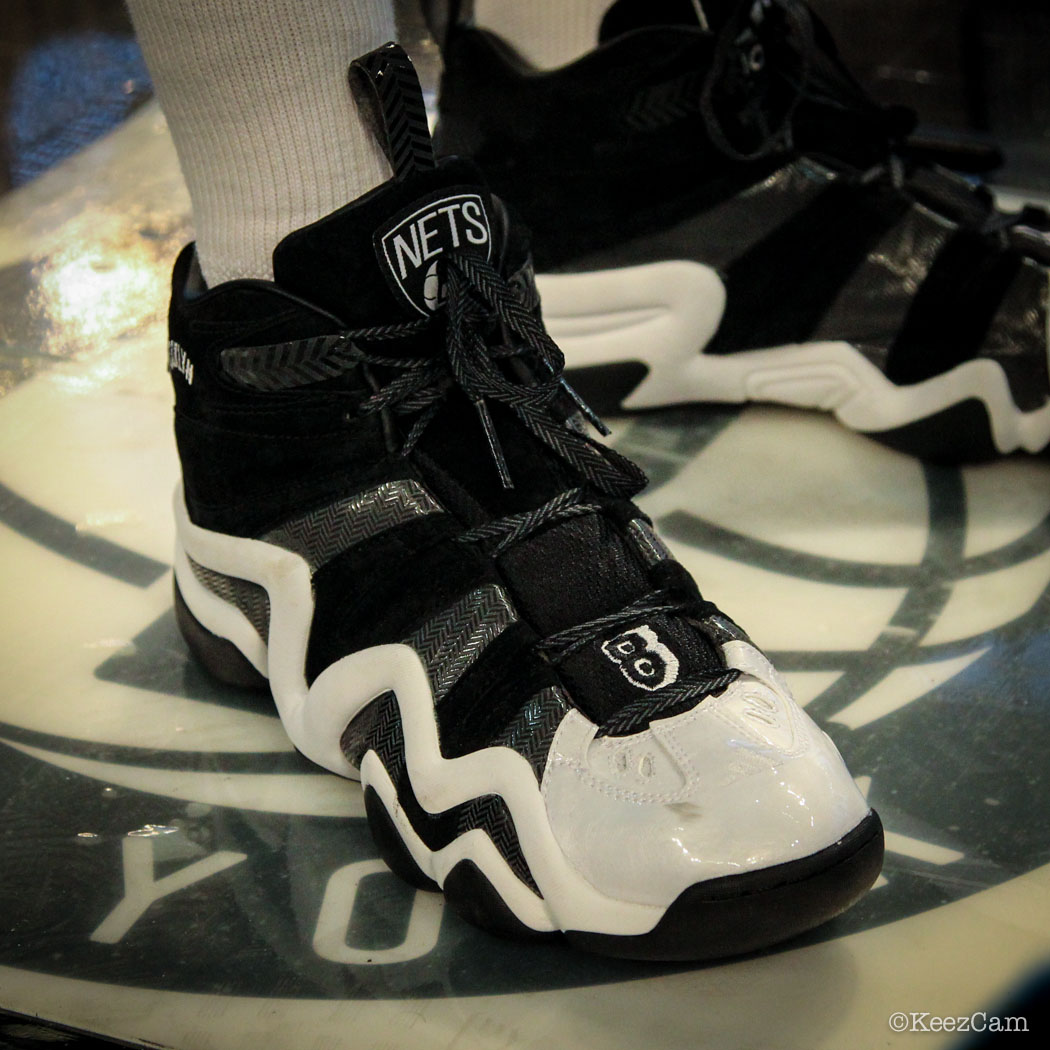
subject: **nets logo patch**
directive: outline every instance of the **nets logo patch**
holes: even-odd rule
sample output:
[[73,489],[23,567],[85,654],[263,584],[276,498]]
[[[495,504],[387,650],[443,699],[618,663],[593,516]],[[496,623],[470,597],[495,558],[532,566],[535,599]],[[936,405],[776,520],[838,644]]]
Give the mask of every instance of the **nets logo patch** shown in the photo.
[[489,260],[491,256],[491,227],[482,198],[476,193],[442,194],[413,207],[409,214],[402,213],[375,234],[376,252],[383,272],[395,293],[421,315],[428,316],[444,302],[444,283],[442,257],[448,250],[467,251]]

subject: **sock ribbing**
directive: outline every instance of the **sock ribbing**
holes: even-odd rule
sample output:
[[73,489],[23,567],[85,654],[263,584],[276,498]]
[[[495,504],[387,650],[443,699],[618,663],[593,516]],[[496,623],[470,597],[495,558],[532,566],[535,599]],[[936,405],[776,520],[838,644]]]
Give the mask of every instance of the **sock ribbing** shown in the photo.
[[284,235],[325,215],[390,178],[389,163],[359,115],[346,82],[350,60],[396,37],[391,0],[200,0],[188,5],[164,0],[128,0],[133,22],[173,138],[192,202],[198,252],[208,285],[239,277],[272,278],[271,252]]

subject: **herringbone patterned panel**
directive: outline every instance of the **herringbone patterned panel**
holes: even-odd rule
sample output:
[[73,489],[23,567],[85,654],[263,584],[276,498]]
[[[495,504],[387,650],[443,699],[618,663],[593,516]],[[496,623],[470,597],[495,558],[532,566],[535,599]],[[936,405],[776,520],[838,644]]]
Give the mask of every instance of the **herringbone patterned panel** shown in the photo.
[[330,335],[263,346],[229,348],[221,352],[220,359],[223,371],[232,379],[243,386],[262,391],[274,391],[296,387],[333,378],[346,372],[348,364],[354,361],[349,344],[344,335]]
[[432,170],[436,165],[423,96],[415,70],[405,51],[397,44],[389,44],[357,59],[352,67],[361,74],[372,90],[387,138],[386,150],[396,176],[403,179],[415,171]]
[[239,609],[246,617],[265,643],[268,639],[270,613],[269,596],[264,588],[249,581],[219,573],[204,566],[186,556],[195,577],[205,588]]
[[551,743],[558,728],[569,709],[568,701],[560,689],[551,687],[540,691],[528,701],[493,743],[513,749],[529,761],[539,782],[542,777]]
[[459,811],[458,830],[460,835],[477,827],[488,835],[516,875],[539,896],[539,891],[525,860],[511,815],[502,798],[497,795],[485,795],[464,804]]
[[428,621],[405,640],[405,644],[412,646],[419,654],[427,670],[436,703],[444,697],[460,677],[490,643],[517,618],[512,606],[501,588],[495,585],[488,585],[467,594],[453,605]]
[[314,571],[347,549],[386,530],[416,518],[441,511],[440,504],[418,483],[410,479],[384,483],[378,487],[318,509],[286,523],[261,537],[265,541],[282,547],[302,556]]

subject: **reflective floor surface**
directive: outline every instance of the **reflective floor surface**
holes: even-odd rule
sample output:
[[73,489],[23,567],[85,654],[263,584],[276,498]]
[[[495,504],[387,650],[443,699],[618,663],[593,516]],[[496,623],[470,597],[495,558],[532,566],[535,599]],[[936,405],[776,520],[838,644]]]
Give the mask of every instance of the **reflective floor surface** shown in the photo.
[[786,672],[800,700],[834,738],[887,828],[887,867],[873,892],[850,913],[805,939],[771,953],[703,968],[607,962],[557,946],[526,946],[489,938],[386,872],[367,833],[358,786],[318,771],[294,752],[266,703],[212,684],[189,660],[170,611],[171,493],[176,480],[163,319],[170,262],[189,234],[188,205],[160,113],[150,105],[116,133],[0,203],[0,544],[4,684],[0,705],[0,1006],[135,1043],[198,1050],[266,1047],[341,1048],[856,1048],[958,1045],[956,1035],[891,1031],[890,1016],[901,1011],[951,1017],[995,1009],[1050,953],[1050,459],[1020,458],[960,470],[925,466],[844,431],[822,416],[772,408],[675,410],[619,421],[612,440],[647,468],[653,483],[641,502],[711,598],[742,622]]

